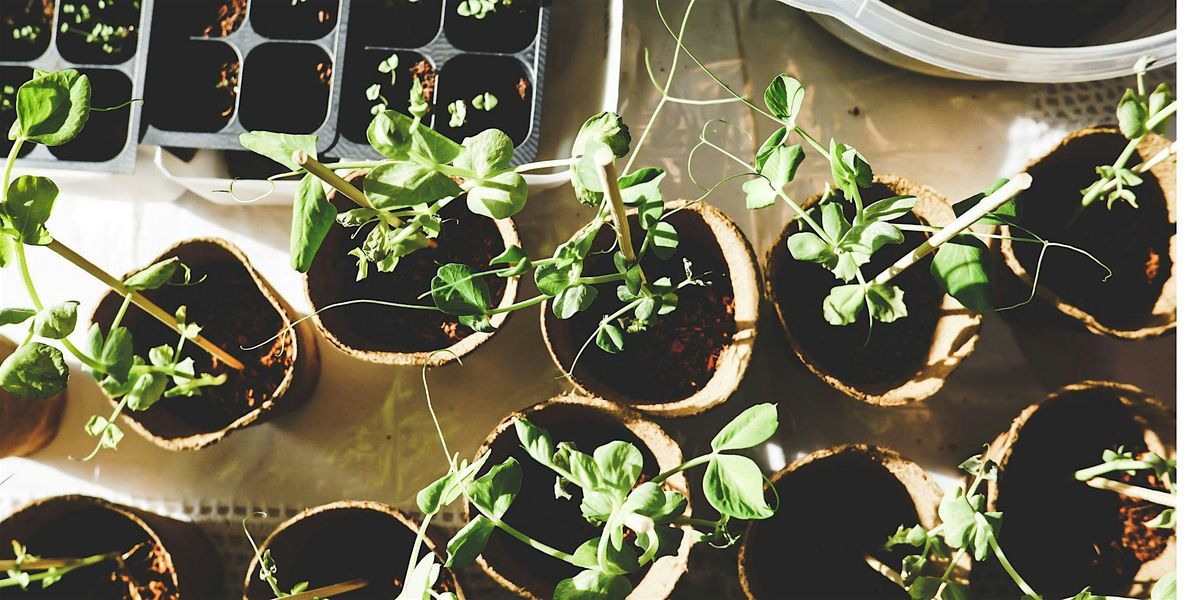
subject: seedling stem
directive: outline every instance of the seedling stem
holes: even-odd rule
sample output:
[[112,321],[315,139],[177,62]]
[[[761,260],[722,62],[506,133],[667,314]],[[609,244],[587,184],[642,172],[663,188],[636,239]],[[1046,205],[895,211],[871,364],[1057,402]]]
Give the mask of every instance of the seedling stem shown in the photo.
[[[613,223],[618,235],[620,249],[623,257],[629,264],[634,264],[638,259],[636,250],[633,244],[622,200],[618,192],[619,188],[618,179],[612,152],[598,152],[595,157],[596,167],[600,172],[603,194],[607,200],[613,219]],[[639,269],[643,283],[645,283],[645,274]]]
[[1175,496],[1165,492],[1145,488],[1101,477],[1097,477],[1086,481],[1088,486],[1098,489],[1113,491],[1125,496],[1139,499],[1172,508],[1177,508],[1177,502]]
[[[377,210],[370,202],[363,192],[341,177],[328,167],[318,161],[303,150],[297,150],[292,157],[293,161],[303,169],[326,183],[363,208],[371,210]],[[386,216],[389,225],[398,227],[402,224],[399,219],[393,216]]]
[[360,589],[367,586],[368,582],[363,579],[356,579],[319,588],[307,590],[293,594],[279,597],[275,600],[311,600],[315,598],[326,598]]

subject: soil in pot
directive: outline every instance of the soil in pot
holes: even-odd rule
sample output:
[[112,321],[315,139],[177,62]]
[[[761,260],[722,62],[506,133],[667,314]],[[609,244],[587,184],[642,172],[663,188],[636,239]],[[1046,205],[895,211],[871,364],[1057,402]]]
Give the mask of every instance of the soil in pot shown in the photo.
[[323,37],[333,31],[336,25],[339,8],[339,0],[306,0],[299,2],[292,0],[254,0],[250,10],[250,22],[256,33],[267,38],[297,40],[313,40]]
[[[565,321],[567,333],[561,354],[566,369],[584,343],[588,344],[574,371],[574,376],[582,381],[595,380],[636,402],[667,403],[685,399],[704,387],[713,378],[721,352],[731,344],[737,325],[734,316],[734,292],[730,281],[729,266],[711,229],[698,212],[682,209],[666,219],[679,233],[680,242],[678,252],[667,260],[650,259],[643,265],[648,281],[667,276],[675,284],[685,278],[683,259],[691,260],[693,274],[707,274],[708,286],[689,286],[679,291],[678,307],[646,331],[625,335],[625,350],[616,354],[607,353],[588,341],[602,318],[622,307],[613,286],[604,286],[590,308]],[[590,256],[585,264],[585,275],[612,273],[612,254]],[[614,245],[613,231],[605,227],[596,238],[593,248],[606,248]],[[631,218],[635,249],[641,245],[644,234]]]
[[0,0],[0,38],[4,45],[4,60],[16,62],[31,61],[41,56],[49,46],[53,31],[52,24],[55,12],[54,0]]
[[[530,77],[522,63],[515,58],[503,56],[459,55],[447,61],[438,75],[438,105],[436,109],[435,129],[458,142],[491,128],[499,129],[509,136],[518,147],[528,136],[532,117],[533,91]],[[459,127],[450,127],[449,105],[461,99],[468,109],[465,123]],[[472,104],[473,98],[488,92],[496,97],[497,103],[491,111],[475,108]]]
[[319,46],[309,44],[267,43],[252,49],[244,61],[239,119],[247,130],[260,130],[299,134],[307,134],[318,130],[326,120],[329,112],[332,63],[329,54]]
[[[362,506],[346,506],[316,511],[280,530],[271,538],[269,547],[278,569],[276,576],[284,589],[306,580],[311,589],[363,578],[369,583],[366,587],[336,596],[340,600],[371,600],[396,597],[402,589],[409,556],[416,540],[416,534],[392,514]],[[258,567],[254,565],[254,573],[243,596],[253,599],[273,597],[270,587],[256,576]],[[456,592],[453,577],[444,569],[439,572],[438,591]]]
[[[388,108],[408,115],[409,95],[414,75],[421,80],[426,101],[432,103],[436,78],[436,73],[429,61],[416,52],[369,49],[358,52],[353,60],[348,60],[343,85],[345,91],[339,100],[339,121],[338,126],[342,136],[355,143],[367,144],[366,131],[374,116],[371,109],[385,100]],[[394,83],[391,75],[378,72],[378,64],[394,54],[399,58],[399,66],[396,70]],[[379,97],[375,100],[367,99],[366,90],[374,85],[380,85]]]
[[537,34],[541,4],[541,0],[514,0],[510,3],[497,3],[495,12],[491,12],[481,19],[471,16],[460,16],[457,11],[463,0],[446,0],[444,23],[447,38],[451,44],[463,50],[502,53],[517,53],[532,44]]
[[[417,298],[428,291],[438,268],[447,263],[465,263],[477,271],[487,270],[491,259],[503,252],[505,245],[494,220],[470,212],[462,200],[451,203],[439,213],[446,221],[434,245],[402,258],[393,273],[379,273],[372,265],[370,274],[363,280],[357,282],[357,260],[347,252],[361,245],[361,237],[352,237],[354,230],[335,225],[318,251],[308,274],[308,288],[311,301],[317,308],[348,300],[372,299],[398,303],[431,305],[430,300]],[[357,350],[399,353],[421,353],[446,348],[474,333],[472,329],[437,311],[407,309],[366,304],[328,310],[320,315],[322,325],[343,344]],[[504,292],[505,281],[489,276],[493,307],[499,304]],[[340,213],[356,205],[339,194],[334,202]],[[361,178],[352,182],[361,187]]]
[[[584,520],[580,512],[580,498],[578,494],[571,500],[555,498],[555,473],[531,458],[519,444],[515,427],[509,427],[492,442],[491,456],[481,472],[485,473],[493,466],[515,456],[522,471],[521,491],[503,519],[514,529],[570,554],[583,543],[600,535],[600,529]],[[534,424],[548,430],[554,442],[573,441],[579,450],[590,454],[603,444],[616,440],[630,442],[641,452],[644,462],[642,480],[651,479],[660,472],[660,467],[644,442],[615,418],[583,406],[553,405],[553,410],[542,411],[529,417]],[[498,530],[490,539],[482,555],[492,568],[511,582],[524,588],[538,598],[550,598],[557,583],[578,573],[580,569],[549,556]],[[635,587],[645,574],[645,570],[628,576]]]
[[353,2],[351,6],[349,48],[415,48],[423,46],[432,41],[437,34],[440,26],[441,3],[433,1],[391,0],[373,0],[369,2]]
[[0,545],[0,558],[11,559],[13,555],[9,540],[17,539],[33,554],[47,558],[80,558],[112,552],[124,553],[141,545],[126,563],[126,572],[116,571],[114,562],[103,562],[73,571],[47,589],[33,584],[28,590],[4,589],[3,598],[42,599],[154,599],[163,600],[179,598],[169,559],[164,549],[153,541],[148,532],[125,515],[98,504],[83,504],[45,522],[34,522],[29,526],[14,527],[6,523],[0,523],[0,534],[7,543]]
[[185,2],[174,2],[169,10],[155,10],[152,15],[152,46],[161,42],[178,45],[194,36],[215,37],[225,37],[237,30],[245,20],[248,4],[247,0],[189,0]]
[[[1000,542],[1017,571],[1045,597],[1067,597],[1090,585],[1094,594],[1125,594],[1141,564],[1161,555],[1172,532],[1149,529],[1140,524],[1156,515],[1161,509],[1143,501],[1132,501],[1110,491],[1093,489],[1074,479],[1074,471],[1098,464],[1103,450],[1121,447],[1136,454],[1146,450],[1144,431],[1128,407],[1119,400],[1119,390],[1092,388],[1074,391],[1041,404],[1023,425],[997,483],[996,509],[1005,513]],[[1142,475],[1132,483],[1153,487]]]
[[[16,120],[16,93],[20,86],[32,79],[33,73],[32,68],[11,66],[0,66],[0,127],[5,135],[0,135],[0,155],[7,156],[12,148],[13,142],[7,138],[7,133]],[[23,157],[33,150],[36,145],[27,143],[22,146],[18,157]]]
[[[263,295],[243,265],[225,253],[217,259],[191,260],[187,248],[177,254],[192,270],[193,280],[204,279],[192,286],[167,286],[144,293],[148,298],[172,315],[180,305],[186,305],[188,321],[200,324],[206,338],[241,361],[246,369],[236,371],[219,362],[196,344],[184,344],[184,356],[194,359],[197,371],[228,376],[224,385],[204,388],[200,396],[162,399],[148,410],[131,414],[154,435],[169,439],[220,430],[272,398],[285,379],[295,359],[288,347],[294,344],[294,337],[285,335],[260,348],[247,351],[241,350],[274,336],[287,325],[279,312]],[[145,356],[150,349],[163,344],[177,345],[179,335],[141,310],[130,308],[123,322],[133,335],[135,355]],[[102,300],[93,320],[103,324],[109,324],[120,304],[120,298],[111,293]]]
[[[1107,133],[1093,133],[1070,139],[1064,146],[1029,169],[1035,184],[1020,195],[1021,225],[1050,240],[1084,249],[1113,270],[1113,276],[1104,282],[1105,270],[1083,255],[1059,249],[1046,253],[1039,282],[1064,301],[1093,315],[1101,324],[1117,329],[1141,327],[1149,318],[1171,272],[1170,241],[1177,228],[1168,217],[1166,200],[1158,180],[1152,172],[1142,174],[1143,184],[1136,188],[1138,209],[1120,201],[1107,209],[1102,198],[1074,218],[1080,205],[1081,191],[1096,179],[1095,165],[1111,163],[1128,141],[1113,129]],[[1015,255],[1027,272],[1035,273],[1041,248],[1038,244],[1013,244]],[[1131,164],[1142,161],[1135,152]]]
[[63,145],[48,148],[57,159],[77,161],[105,161],[116,157],[125,148],[129,132],[129,123],[131,112],[132,84],[127,76],[120,71],[105,69],[79,69],[82,73],[88,76],[92,87],[92,107],[105,108],[123,105],[120,109],[105,111],[92,111],[88,117],[87,124],[73,140]]
[[772,600],[788,598],[858,598],[906,600],[909,594],[871,568],[863,558],[868,553],[899,570],[900,552],[882,553],[883,542],[902,524],[909,526],[918,522],[917,511],[909,491],[878,458],[860,451],[850,449],[812,461],[779,478],[774,484],[783,503],[770,521],[755,524],[753,536],[746,539],[743,560],[745,579],[757,600]]
[[223,43],[198,41],[181,42],[170,40],[160,43],[157,37],[152,44],[152,50],[148,66],[146,113],[151,124],[161,130],[211,133],[219,131],[232,121],[237,99],[237,87],[241,65],[233,48]]
[[[844,326],[831,325],[824,319],[822,305],[831,288],[844,283],[819,264],[793,259],[786,246],[786,238],[799,230],[794,221],[772,253],[767,268],[776,302],[780,308],[786,327],[811,361],[822,370],[852,386],[873,389],[877,387],[888,388],[905,381],[926,366],[928,352],[941,311],[944,294],[933,279],[926,261],[908,268],[892,282],[903,290],[908,316],[891,323],[869,323],[863,314],[855,323]],[[871,261],[861,270],[868,281],[922,242],[921,235],[908,234],[903,244],[889,244],[874,254]],[[862,193],[865,205],[897,194],[889,186],[877,183]],[[915,224],[920,221],[910,213],[895,222]]]
[[[61,3],[56,25],[58,32],[56,40],[58,50],[63,59],[72,63],[112,65],[124,63],[133,57],[137,50],[141,9],[141,0],[73,0]],[[99,28],[104,28],[103,32],[97,35]]]
[[889,5],[907,14],[941,28],[972,37],[1009,44],[1043,47],[1078,47],[1127,41],[1175,29],[1175,3],[1137,0],[883,0]]

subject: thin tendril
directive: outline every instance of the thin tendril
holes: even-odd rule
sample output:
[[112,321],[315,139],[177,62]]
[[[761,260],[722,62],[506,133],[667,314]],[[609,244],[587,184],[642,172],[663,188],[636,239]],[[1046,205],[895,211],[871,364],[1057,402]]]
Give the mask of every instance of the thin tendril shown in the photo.
[[286,327],[273,336],[259,343],[249,347],[241,346],[240,349],[244,351],[252,351],[268,344],[294,329],[296,325],[315,317],[326,310],[356,304],[372,304],[400,308],[435,311],[439,309],[433,306],[396,303],[378,300],[366,299],[355,299],[327,305],[311,314],[289,323]]
[[456,468],[454,461],[449,452],[447,443],[436,414],[433,407],[431,395],[427,379],[427,374],[431,361],[440,353],[446,353],[451,355],[455,361],[462,365],[461,358],[451,350],[447,349],[438,349],[427,354],[425,362],[422,366],[422,383],[426,399],[427,407],[432,419],[445,456],[452,470]]

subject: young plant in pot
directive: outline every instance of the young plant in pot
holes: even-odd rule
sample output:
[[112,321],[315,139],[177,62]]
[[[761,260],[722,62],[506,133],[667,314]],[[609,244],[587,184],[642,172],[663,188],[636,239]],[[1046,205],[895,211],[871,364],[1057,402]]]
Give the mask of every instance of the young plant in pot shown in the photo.
[[[1045,237],[1096,250],[1095,254],[1113,273],[1103,281],[1095,276],[1104,272],[1071,254],[1045,259],[1039,249],[1002,240],[1000,248],[1006,268],[1015,276],[1014,284],[1020,294],[1029,296],[1036,287],[1038,300],[1013,317],[1037,325],[1064,325],[1122,339],[1146,339],[1174,331],[1176,319],[1176,165],[1173,142],[1161,136],[1178,106],[1166,82],[1149,91],[1144,72],[1152,60],[1144,58],[1138,65],[1137,90],[1127,90],[1116,108],[1118,127],[1089,127],[1071,133],[1053,150],[1027,167],[1039,183],[1021,194],[1022,225]],[[1037,287],[1039,269],[1047,283]]]
[[[36,452],[51,442],[58,432],[66,402],[66,394],[65,390],[50,397],[37,400],[24,398],[0,389],[0,458],[11,456],[24,456]],[[17,349],[16,344],[8,338],[0,335],[0,362],[8,359]],[[0,322],[9,311],[5,309],[0,309]]]
[[59,496],[34,502],[0,522],[0,538],[10,541],[0,551],[0,596],[18,598],[109,598],[135,600],[149,598],[168,600],[193,597],[214,597],[219,579],[219,567],[215,551],[196,525],[85,496]]

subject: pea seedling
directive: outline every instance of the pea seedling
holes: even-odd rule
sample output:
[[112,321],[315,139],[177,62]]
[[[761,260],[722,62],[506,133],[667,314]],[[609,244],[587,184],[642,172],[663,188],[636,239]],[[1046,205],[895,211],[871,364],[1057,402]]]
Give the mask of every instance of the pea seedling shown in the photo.
[[43,558],[30,554],[25,546],[16,540],[11,540],[15,559],[0,560],[0,571],[4,572],[4,577],[0,579],[0,589],[11,588],[28,589],[31,584],[37,584],[43,589],[48,588],[72,572],[89,566],[110,562],[114,563],[116,572],[121,573],[127,572],[126,564],[134,559],[145,560],[145,556],[137,556],[147,546],[141,543],[125,552],[113,552],[94,555],[82,558]]
[[[1100,464],[1076,472],[1075,478],[1093,488],[1108,490],[1129,497],[1161,505],[1165,508],[1159,515],[1146,523],[1147,527],[1154,528],[1175,529],[1177,501],[1176,496],[1176,470],[1177,464],[1175,459],[1166,459],[1152,452],[1146,452],[1137,457],[1121,448],[1114,450],[1104,450]],[[1134,475],[1139,472],[1146,472],[1166,488],[1166,492],[1114,480],[1104,476],[1112,474]]]
[[1132,168],[1126,166],[1139,145],[1149,133],[1164,133],[1168,119],[1177,112],[1177,102],[1169,86],[1164,81],[1148,94],[1145,79],[1146,71],[1156,60],[1148,56],[1140,59],[1135,65],[1137,90],[1127,89],[1117,106],[1116,113],[1120,131],[1129,141],[1113,164],[1095,167],[1099,178],[1090,186],[1082,190],[1081,211],[1104,195],[1109,210],[1117,201],[1124,201],[1137,208],[1136,194],[1132,188],[1142,184],[1141,175],[1174,153],[1174,144]]
[[265,517],[266,513],[256,512],[248,515],[242,520],[242,527],[246,537],[255,553],[255,559],[259,567],[258,578],[268,584],[273,593],[272,600],[312,600],[323,599],[360,589],[368,585],[367,580],[357,579],[318,588],[311,589],[308,581],[297,582],[286,591],[282,588],[277,576],[278,567],[269,548],[260,552],[258,545],[249,531],[248,520],[254,517]]
[[[176,258],[160,261],[121,282],[52,236],[46,226],[58,194],[58,187],[47,177],[24,175],[12,179],[12,171],[21,147],[28,142],[57,146],[71,141],[82,129],[91,110],[91,88],[87,76],[72,70],[53,72],[35,71],[34,77],[19,88],[16,95],[17,119],[8,135],[14,142],[5,164],[0,209],[0,268],[15,263],[20,270],[32,306],[0,309],[0,325],[30,324],[26,337],[15,352],[0,365],[0,388],[24,398],[44,399],[65,391],[69,374],[62,350],[48,342],[56,342],[83,364],[84,370],[96,379],[107,394],[121,400],[109,418],[94,414],[84,428],[98,443],[84,461],[94,457],[103,448],[116,448],[124,434],[115,421],[123,409],[146,410],[163,397],[196,396],[205,387],[224,383],[224,375],[197,374],[192,360],[181,357],[183,345],[190,340],[233,369],[243,369],[242,363],[200,335],[200,326],[188,322],[184,306],[172,316],[141,294],[168,284],[185,285],[190,282],[190,270]],[[52,305],[44,304],[36,289],[26,257],[25,246],[44,246],[80,268],[125,298],[107,332],[96,323],[86,332],[86,345],[80,349],[68,337],[76,329],[78,301],[68,301]],[[132,333],[120,324],[132,303],[181,334],[176,346],[163,345],[150,350],[147,357],[134,356]],[[183,282],[172,281],[181,273]]]
[[456,9],[457,14],[464,17],[473,17],[477,19],[483,19],[492,13],[497,11],[497,5],[510,6],[514,0],[461,0]]
[[[102,0],[94,7],[85,2],[64,3],[61,8],[62,15],[59,26],[60,33],[79,35],[83,37],[86,43],[96,45],[106,54],[115,54],[121,52],[124,44],[136,30],[134,26],[114,26],[101,20],[103,12],[114,8],[120,0]],[[140,0],[129,0],[133,11],[140,10]]]

